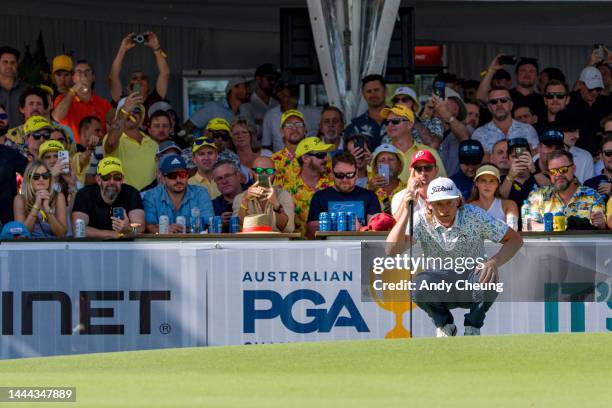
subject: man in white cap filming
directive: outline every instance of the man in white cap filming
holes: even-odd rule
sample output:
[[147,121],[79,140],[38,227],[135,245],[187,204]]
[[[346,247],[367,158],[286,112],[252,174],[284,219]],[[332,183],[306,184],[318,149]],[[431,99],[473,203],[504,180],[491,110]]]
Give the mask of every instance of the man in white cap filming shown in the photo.
[[[402,253],[418,241],[423,251],[424,259],[428,260],[423,271],[414,276],[413,297],[417,305],[431,317],[436,327],[437,337],[455,336],[457,331],[450,309],[460,307],[469,309],[464,321],[465,335],[479,335],[486,314],[499,292],[491,289],[498,280],[498,268],[510,260],[518,251],[522,245],[522,239],[519,234],[500,221],[492,217],[477,207],[462,202],[461,193],[451,179],[440,177],[431,181],[427,190],[426,208],[422,208],[414,214],[413,238],[407,229],[410,211],[403,211],[387,238],[387,254],[393,255]],[[487,259],[484,244],[484,239],[503,244],[500,250],[493,256]],[[404,206],[418,199],[412,191],[407,191],[404,197]],[[437,285],[448,285],[455,289],[446,291],[430,290]]]

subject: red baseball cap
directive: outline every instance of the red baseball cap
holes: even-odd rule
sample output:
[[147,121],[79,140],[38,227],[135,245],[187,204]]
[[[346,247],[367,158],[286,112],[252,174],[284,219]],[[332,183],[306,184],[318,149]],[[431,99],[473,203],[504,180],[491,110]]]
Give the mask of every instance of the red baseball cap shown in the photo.
[[426,150],[418,150],[412,157],[411,163],[410,167],[414,167],[415,163],[419,161],[423,161],[427,163],[436,165],[436,161],[433,155],[430,151]]

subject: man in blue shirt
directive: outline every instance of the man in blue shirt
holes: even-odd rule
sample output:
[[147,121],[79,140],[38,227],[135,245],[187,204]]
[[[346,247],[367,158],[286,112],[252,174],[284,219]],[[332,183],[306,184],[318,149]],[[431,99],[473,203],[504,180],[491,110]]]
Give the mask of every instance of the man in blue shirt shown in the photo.
[[202,187],[188,184],[189,177],[185,160],[179,155],[164,156],[160,163],[161,184],[145,193],[144,198],[145,217],[147,225],[147,233],[159,233],[159,216],[164,215],[169,216],[169,233],[175,233],[182,232],[182,227],[176,224],[177,216],[184,216],[189,223],[191,215],[191,210],[197,207],[200,211],[200,216],[206,220],[213,215],[213,207],[207,190]]
[[368,110],[361,115],[354,118],[344,131],[344,140],[346,140],[351,136],[357,134],[361,134],[368,137],[369,145],[373,150],[380,145],[383,138],[386,134],[385,118],[382,117],[381,112],[386,106],[385,102],[386,98],[386,83],[381,75],[372,74],[365,76],[362,80],[362,95],[368,106]]
[[472,189],[474,177],[478,168],[483,161],[484,151],[482,144],[478,141],[474,140],[467,140],[460,143],[459,148],[459,163],[460,170],[450,178],[455,184],[457,188],[461,191],[463,198],[467,201],[470,195]]

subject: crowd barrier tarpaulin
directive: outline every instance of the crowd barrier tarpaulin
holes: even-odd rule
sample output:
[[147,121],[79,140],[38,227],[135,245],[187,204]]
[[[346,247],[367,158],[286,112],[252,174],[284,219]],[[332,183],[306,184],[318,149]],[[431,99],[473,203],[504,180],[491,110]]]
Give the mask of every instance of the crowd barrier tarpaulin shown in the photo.
[[0,328],[0,359],[8,358],[182,347],[206,346],[206,267],[211,262],[202,262],[210,253],[206,245],[178,245],[174,243],[95,242],[83,243],[28,243],[1,243],[0,248],[0,306],[2,310]]

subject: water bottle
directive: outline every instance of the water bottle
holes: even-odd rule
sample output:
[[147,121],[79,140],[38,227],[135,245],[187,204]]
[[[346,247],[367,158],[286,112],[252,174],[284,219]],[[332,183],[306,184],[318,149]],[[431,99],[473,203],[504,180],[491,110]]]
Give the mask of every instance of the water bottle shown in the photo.
[[532,229],[528,228],[531,226],[529,221],[530,215],[531,217],[530,206],[528,200],[524,200],[523,204],[521,207],[521,218],[522,222],[521,227],[522,231],[528,231]]
[[196,234],[201,232],[201,226],[200,209],[197,207],[193,207],[191,210],[190,227],[191,225],[191,233],[196,233]]

